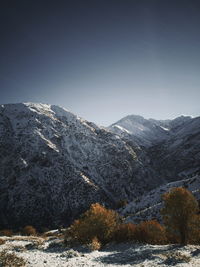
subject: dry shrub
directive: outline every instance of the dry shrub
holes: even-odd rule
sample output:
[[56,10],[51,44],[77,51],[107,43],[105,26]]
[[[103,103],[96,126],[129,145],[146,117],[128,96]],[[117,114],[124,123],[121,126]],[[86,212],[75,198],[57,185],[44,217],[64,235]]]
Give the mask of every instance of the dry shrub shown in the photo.
[[13,231],[10,229],[4,229],[0,231],[0,235],[2,236],[6,236],[11,237],[13,235]]
[[0,245],[1,245],[5,244],[5,240],[1,238],[0,239]]
[[37,234],[37,232],[35,228],[33,226],[29,225],[27,226],[25,226],[22,231],[24,235],[30,236],[31,234],[33,236]]
[[[191,216],[190,221],[188,224],[187,235],[187,243],[189,244],[193,244],[197,245],[200,244],[200,230],[199,232],[200,226],[200,215],[196,214],[196,215]],[[174,229],[166,227],[166,234],[168,242],[172,244],[180,244],[181,242],[181,236],[179,232]]]
[[124,242],[131,241],[135,239],[135,234],[136,226],[132,223],[122,223],[124,224],[120,224],[117,226],[113,236],[113,241],[120,242]]
[[171,231],[168,231],[167,227],[166,229],[166,238],[168,243],[175,244],[179,244],[180,243],[180,239],[179,234],[178,236],[176,232],[172,233]]
[[169,265],[183,264],[186,263],[188,264],[191,260],[191,257],[181,253],[182,252],[176,251],[171,251],[173,252],[168,252],[162,255],[167,258],[165,259],[164,264]]
[[197,214],[199,210],[198,203],[196,199],[191,192],[184,188],[179,187],[175,188],[171,188],[170,192],[164,194],[163,196],[164,204],[164,208],[160,211],[163,216],[163,220],[168,232],[171,232],[172,236],[178,234],[179,236],[179,241],[182,245],[186,245],[190,240],[190,232],[191,224],[195,215]]
[[114,231],[119,221],[119,216],[115,211],[107,209],[98,203],[94,204],[92,204],[89,210],[84,213],[79,220],[76,220],[66,232],[65,238],[66,244],[69,240],[82,244],[86,244],[91,243],[91,242],[95,237],[103,244],[104,244],[110,241],[112,237]]
[[167,240],[166,237],[166,235],[165,228],[161,225],[155,220],[150,220],[152,221],[148,221],[142,222],[136,226],[135,233],[135,240],[139,242],[153,244],[165,244]]
[[5,250],[4,250],[0,252],[0,266],[5,267],[16,267],[25,266],[26,264],[25,260],[22,258],[15,255],[17,254],[13,253],[10,253]]
[[191,244],[200,244],[200,229],[199,231],[200,227],[200,215],[195,215],[193,216],[192,216],[189,226],[189,235],[188,240],[189,238],[188,243]]
[[92,251],[99,250],[101,248],[101,244],[97,237],[94,237],[91,242],[88,246],[88,248]]

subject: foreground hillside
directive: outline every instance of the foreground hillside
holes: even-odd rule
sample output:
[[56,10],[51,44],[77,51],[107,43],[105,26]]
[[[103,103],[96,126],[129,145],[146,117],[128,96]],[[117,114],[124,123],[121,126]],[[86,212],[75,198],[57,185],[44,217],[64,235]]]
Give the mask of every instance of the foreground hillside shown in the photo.
[[200,266],[200,246],[196,246],[192,245],[183,247],[175,245],[146,245],[130,243],[118,244],[110,244],[99,251],[91,251],[86,247],[67,248],[62,245],[63,240],[62,237],[30,237],[15,236],[11,237],[2,237],[6,243],[0,246],[0,263],[8,254],[12,255],[9,260],[14,261],[15,257],[19,257],[18,262],[24,263],[26,265],[9,265],[12,266],[25,266],[30,267],[49,266],[62,267],[95,266],[99,267],[106,266],[136,266],[140,267],[159,266],[196,266],[196,267]]

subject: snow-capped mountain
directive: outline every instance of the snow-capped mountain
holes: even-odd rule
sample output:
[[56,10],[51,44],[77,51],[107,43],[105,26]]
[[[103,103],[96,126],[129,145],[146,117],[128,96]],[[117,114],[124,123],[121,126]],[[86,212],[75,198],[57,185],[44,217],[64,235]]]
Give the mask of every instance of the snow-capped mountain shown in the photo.
[[168,128],[163,126],[156,121],[152,120],[148,120],[138,115],[128,115],[110,126],[109,129],[114,132],[122,136],[123,137],[130,137],[128,138],[134,137],[133,139],[138,145],[147,147],[152,145],[155,142],[161,141],[167,138],[168,136]]
[[173,120],[157,120],[151,119],[147,120],[140,116],[131,115],[124,118],[109,127],[111,131],[116,133],[129,144],[136,144],[145,156],[144,159],[149,159],[149,166],[154,169],[156,176],[162,179],[162,185],[139,197],[130,202],[125,208],[121,210],[122,215],[128,216],[127,221],[139,222],[140,221],[156,218],[160,220],[160,210],[162,207],[161,195],[173,187],[184,186],[193,192],[198,199],[200,199],[200,145],[200,117],[192,118],[189,116],[181,116]]
[[28,103],[10,104],[0,106],[0,227],[17,227],[30,224],[38,227],[47,226],[51,227],[69,223],[94,202],[100,202],[112,208],[117,206],[118,202],[125,199],[129,202],[138,199],[151,190],[170,182],[183,179],[187,174],[198,172],[200,164],[200,118],[181,117],[174,120],[158,121],[152,119],[147,120],[139,116],[128,116],[107,129],[78,117],[67,110],[57,106],[51,105]]
[[200,170],[200,117],[192,118],[188,116],[181,116],[173,120],[157,120],[151,119],[147,120],[140,116],[131,115],[124,118],[110,126],[109,129],[120,136],[124,140],[130,144],[135,144],[145,153],[145,157],[149,159],[151,167],[154,169],[159,177],[168,181],[174,181],[178,179],[178,177],[184,177],[191,173]]
[[187,128],[187,124],[194,120],[189,116],[180,116],[173,120],[164,120],[146,119],[141,116],[137,115],[128,115],[115,123],[108,127],[111,131],[116,133],[124,137],[129,137],[129,138],[133,137],[133,139],[138,145],[148,147],[168,139],[173,135],[177,135],[180,130],[184,133],[188,132],[189,134],[190,130],[189,129],[185,130]]
[[[101,202],[113,207],[121,199],[131,200],[145,190],[142,182],[148,183],[153,176],[150,168],[145,168],[132,147],[130,146],[118,136],[110,132],[76,116],[70,112],[57,106],[40,104],[26,103],[22,104],[0,105],[0,223],[2,227],[32,224],[37,226],[44,225],[52,225],[68,223],[94,202]],[[150,188],[153,184],[153,179]]]

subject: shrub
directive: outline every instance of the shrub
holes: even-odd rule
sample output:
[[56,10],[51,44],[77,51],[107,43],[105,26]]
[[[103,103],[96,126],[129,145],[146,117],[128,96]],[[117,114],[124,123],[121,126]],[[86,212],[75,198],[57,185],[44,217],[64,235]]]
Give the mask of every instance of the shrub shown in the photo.
[[120,242],[125,242],[130,241],[135,239],[135,234],[136,226],[132,223],[122,223],[124,224],[119,224],[116,228],[113,235],[113,241]]
[[5,243],[5,239],[4,241],[1,237],[0,240],[0,245],[6,244]]
[[135,234],[135,240],[139,242],[153,244],[162,244],[166,243],[166,235],[165,228],[161,225],[155,220],[153,220],[149,221],[141,222],[140,224],[136,225]]
[[119,216],[115,211],[107,209],[98,203],[91,205],[90,209],[83,214],[80,219],[75,221],[67,231],[65,237],[65,239],[66,243],[69,239],[73,241],[73,242],[77,242],[82,244],[86,244],[91,243],[91,242],[95,237],[103,244],[104,244],[110,241],[112,237],[114,231],[119,221]]
[[10,266],[14,267],[25,266],[26,264],[25,260],[22,258],[15,255],[17,254],[13,253],[10,253],[5,250],[4,250],[0,252],[0,266],[5,267],[12,267]]
[[22,231],[24,235],[28,235],[27,236],[33,235],[33,236],[37,234],[35,233],[37,233],[35,228],[33,226],[27,225],[29,226],[25,226]]
[[193,244],[200,244],[200,230],[199,232],[200,226],[200,215],[198,214],[197,216],[197,214],[193,216],[192,217],[189,224],[189,228],[188,243]]
[[10,229],[4,229],[0,231],[0,235],[3,236],[8,236],[9,237],[13,235],[13,231]]
[[88,246],[88,248],[92,251],[99,250],[101,248],[101,244],[99,240],[98,241],[97,237],[94,237],[91,242]]
[[163,196],[164,203],[164,207],[161,211],[162,216],[163,214],[163,219],[168,232],[180,239],[179,242],[184,245],[188,243],[189,239],[191,223],[194,218],[195,215],[198,211],[199,210],[197,201],[190,191],[184,188],[178,187],[180,188],[173,188],[169,193],[165,193]]
[[165,258],[164,264],[168,265],[172,265],[188,263],[191,261],[191,257],[181,253],[182,252],[177,251],[175,252],[171,251],[173,252],[168,252],[164,254],[163,253],[164,259],[166,256],[166,260]]
[[168,231],[167,227],[165,230],[166,230],[166,238],[168,242],[168,243],[175,244],[179,244],[180,242],[180,238],[176,235],[178,234],[171,233],[173,232]]

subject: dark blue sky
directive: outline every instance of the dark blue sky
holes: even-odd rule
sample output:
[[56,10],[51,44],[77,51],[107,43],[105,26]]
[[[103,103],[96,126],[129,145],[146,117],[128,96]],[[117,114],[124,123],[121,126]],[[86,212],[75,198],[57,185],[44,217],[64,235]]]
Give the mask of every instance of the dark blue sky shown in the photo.
[[200,1],[186,0],[85,0],[75,1],[27,0],[1,1],[0,12],[0,28],[1,32],[0,53],[0,103],[35,102],[58,104],[83,117],[99,124],[108,125],[129,114],[140,114],[147,118],[151,117],[161,119],[171,118],[184,114],[196,116],[200,114]]

